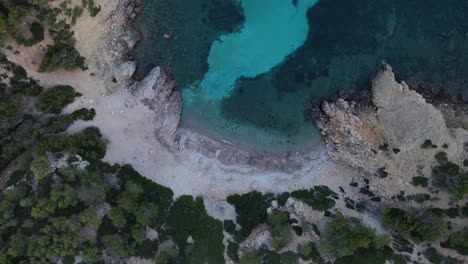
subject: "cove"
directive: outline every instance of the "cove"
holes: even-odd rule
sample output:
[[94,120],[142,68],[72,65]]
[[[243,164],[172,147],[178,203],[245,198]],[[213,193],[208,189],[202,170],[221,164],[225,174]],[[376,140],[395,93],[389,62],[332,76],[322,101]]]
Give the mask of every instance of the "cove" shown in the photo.
[[315,4],[318,0],[300,0],[295,2],[291,0],[243,0],[241,4],[244,12],[245,22],[241,31],[231,34],[223,35],[212,44],[208,60],[209,69],[203,79],[195,89],[185,89],[186,94],[184,98],[190,100],[188,93],[194,92],[205,99],[212,100],[220,100],[228,96],[235,87],[235,82],[241,77],[252,78],[269,71],[275,66],[282,62],[286,57],[302,46],[307,38],[309,27],[306,15],[309,8]]
[[239,92],[236,88],[238,83],[247,78],[254,78],[270,71],[279,65],[305,43],[309,30],[307,15],[308,11],[318,0],[279,0],[275,1],[263,0],[242,0],[241,5],[245,21],[240,29],[236,32],[222,35],[212,43],[207,60],[208,70],[201,80],[190,84],[182,89],[184,105],[182,119],[182,125],[192,128],[197,128],[204,134],[247,148],[259,151],[278,152],[297,150],[310,146],[316,146],[320,141],[320,137],[313,125],[312,121],[304,117],[304,111],[308,96],[286,95],[281,97],[281,101],[288,105],[277,104],[279,112],[264,113],[266,108],[261,106],[262,102],[268,104],[275,102],[278,95],[273,92],[270,85],[264,86],[263,93],[272,96],[264,100],[256,95],[250,98],[243,103],[258,106],[252,115],[260,115],[265,124],[255,123],[248,123],[233,119],[226,115],[223,107],[232,95]]

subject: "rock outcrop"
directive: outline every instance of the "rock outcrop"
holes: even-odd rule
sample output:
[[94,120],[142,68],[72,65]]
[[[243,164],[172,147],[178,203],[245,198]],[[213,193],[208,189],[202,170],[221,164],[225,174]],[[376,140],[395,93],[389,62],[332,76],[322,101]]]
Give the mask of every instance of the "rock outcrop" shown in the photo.
[[[461,128],[449,129],[441,112],[428,102],[418,93],[409,89],[405,82],[397,82],[391,67],[387,64],[382,64],[372,83],[372,105],[365,105],[340,99],[322,104],[322,115],[317,124],[327,144],[330,157],[337,162],[351,167],[360,169],[367,174],[378,175],[378,171],[384,168],[394,180],[401,180],[425,173],[430,175],[435,153],[442,151],[446,152],[451,160],[460,162],[465,154],[463,146],[468,139],[468,132]],[[437,149],[426,150],[420,147],[426,140],[430,140],[439,147],[446,146],[443,150]]]
[[380,124],[382,127],[388,142],[410,151],[419,146],[427,139],[438,142],[448,134],[448,130],[441,112],[436,109],[430,104],[426,103],[425,99],[415,91],[411,91],[405,82],[399,83],[396,81],[391,67],[387,64],[383,64],[375,79],[374,77],[372,88],[372,100],[377,109],[377,113]]
[[176,86],[176,82],[160,67],[156,67],[141,81],[135,83],[128,88],[130,92],[141,100],[141,102],[155,112],[158,122],[154,124],[156,137],[166,146],[172,146],[174,141],[176,131],[180,122],[181,108],[182,103],[181,98],[181,94],[175,90]]

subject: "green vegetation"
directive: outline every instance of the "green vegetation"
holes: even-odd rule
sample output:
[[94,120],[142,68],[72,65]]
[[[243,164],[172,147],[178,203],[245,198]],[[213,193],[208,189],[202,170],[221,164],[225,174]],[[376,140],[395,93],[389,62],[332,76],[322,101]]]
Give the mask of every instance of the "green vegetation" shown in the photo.
[[268,205],[266,201],[268,196],[269,195],[265,196],[258,192],[255,191],[253,192],[241,195],[235,195],[227,197],[227,202],[235,206],[237,217],[237,223],[242,227],[238,234],[243,238],[248,237],[252,230],[259,224],[264,223],[267,219],[267,211]]
[[468,228],[466,228],[462,231],[457,233],[451,234],[449,236],[447,241],[441,244],[443,247],[450,248],[455,250],[459,253],[463,255],[468,255]]
[[101,7],[95,5],[94,0],[83,0],[83,7],[77,6],[73,8],[69,7],[69,1],[63,1],[57,8],[50,8],[47,6],[48,0],[27,0],[21,1],[5,0],[0,5],[0,37],[5,37],[6,33],[12,37],[19,44],[27,46],[33,46],[40,43],[44,40],[45,31],[47,30],[54,40],[53,44],[47,46],[47,51],[39,67],[39,72],[50,72],[59,69],[71,70],[78,69],[86,69],[85,60],[74,47],[74,34],[71,30],[71,25],[75,24],[77,20],[81,15],[84,7],[88,10],[91,16],[95,16],[100,11]]
[[[9,175],[6,183],[9,188],[1,190],[0,199],[0,263],[47,263],[52,262],[73,263],[76,256],[83,254],[85,262],[100,263],[104,252],[116,259],[134,256],[156,260],[160,263],[224,263],[223,227],[222,223],[207,215],[202,199],[184,196],[174,201],[172,191],[141,176],[129,166],[110,165],[101,161],[106,151],[106,142],[97,128],[89,127],[70,135],[63,132],[77,119],[90,120],[95,116],[94,110],[82,109],[66,115],[59,115],[62,108],[71,103],[77,94],[70,86],[57,86],[44,91],[35,81],[28,78],[24,69],[9,62],[0,55],[0,64],[10,71],[0,87],[0,170],[16,159],[20,164],[19,169]],[[25,106],[35,101],[38,109],[49,113],[28,113]],[[146,230],[158,231],[158,240],[147,240]],[[50,168],[59,158],[63,166]],[[110,210],[104,210],[108,205]],[[190,244],[189,237],[193,240]]]
[[460,264],[463,262],[458,261],[455,259],[441,255],[435,248],[431,247],[430,247],[424,251],[424,255],[430,263],[437,264]]
[[37,99],[36,104],[37,109],[43,112],[59,114],[63,108],[73,102],[75,97],[81,96],[81,94],[76,92],[72,87],[68,86],[64,86],[60,85],[61,86],[55,86],[48,89],[40,94]]
[[314,188],[306,190],[295,191],[291,193],[291,197],[298,199],[304,202],[310,206],[315,210],[320,211],[325,211],[331,209],[336,203],[334,199],[338,199],[337,194],[325,186],[315,186]]
[[287,245],[291,242],[292,238],[292,231],[289,225],[289,217],[288,213],[284,212],[274,212],[269,218],[268,222],[272,229],[272,235],[273,239],[271,247],[275,250],[279,250]]
[[303,244],[298,247],[298,253],[301,258],[306,261],[311,260],[315,263],[323,263],[324,261],[319,252],[315,243],[311,242],[308,243],[304,244]]
[[87,68],[85,64],[85,58],[81,56],[77,50],[70,44],[62,43],[51,45],[47,45],[47,50],[44,58],[39,67],[38,72],[51,72],[57,69],[61,69],[62,68],[70,71],[79,68],[85,71]]
[[387,172],[385,167],[382,167],[378,169],[377,172],[377,176],[380,178],[384,178],[388,177],[389,173]]
[[95,2],[92,0],[82,0],[83,6],[85,9],[86,7],[89,12],[91,17],[95,17],[101,10],[101,6],[96,6]]
[[[21,67],[10,62],[2,55],[0,55],[0,65],[9,71],[5,78],[3,78],[0,88],[0,169],[3,169],[7,164],[26,151],[32,148],[41,142],[49,140],[52,136],[65,131],[73,122],[80,119],[85,120],[90,120],[94,118],[96,112],[92,109],[80,109],[70,114],[64,115],[53,115],[42,113],[36,113],[32,114],[27,111],[28,107],[35,99],[34,97],[38,95],[42,98],[38,104],[45,110],[49,109],[59,113],[60,107],[72,102],[74,97],[59,96],[58,100],[48,97],[57,95],[50,92],[42,92],[42,87],[34,80],[28,78],[25,70]],[[76,94],[70,86],[67,91],[72,91]]]
[[261,255],[256,252],[252,251],[244,254],[240,259],[240,264],[262,264],[262,259]]
[[434,149],[438,147],[437,145],[433,144],[431,140],[425,140],[425,141],[421,146],[421,148],[425,149],[434,148]]
[[447,226],[440,216],[428,211],[420,213],[412,213],[396,208],[386,208],[382,210],[383,219],[383,223],[399,232],[417,243],[426,242],[433,242],[439,239],[447,229]]
[[415,186],[428,187],[429,181],[429,179],[423,176],[415,176],[417,177],[413,177],[412,180],[411,184]]
[[328,256],[338,258],[346,256],[350,256],[360,249],[367,249],[372,248],[376,250],[380,250],[389,244],[390,240],[387,236],[377,236],[372,228],[365,227],[361,224],[351,224],[347,219],[342,216],[339,216],[330,222],[325,228],[322,234],[320,244],[320,250]]
[[445,152],[438,152],[435,157],[439,164],[433,168],[433,182],[434,186],[443,188],[453,193],[453,198],[457,201],[461,200],[464,196],[468,194],[468,172],[463,171],[461,167],[458,165],[449,161]]

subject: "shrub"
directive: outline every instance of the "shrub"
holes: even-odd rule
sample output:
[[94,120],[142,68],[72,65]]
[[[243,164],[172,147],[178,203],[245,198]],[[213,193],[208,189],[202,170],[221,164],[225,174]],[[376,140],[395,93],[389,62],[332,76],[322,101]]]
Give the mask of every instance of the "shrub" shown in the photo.
[[412,180],[411,184],[415,186],[427,187],[428,185],[429,179],[425,177],[421,176],[415,176],[417,177],[413,177]]
[[38,72],[51,72],[58,69],[62,68],[69,71],[76,69],[86,70],[87,68],[85,64],[85,58],[81,56],[74,46],[68,43],[60,42],[53,45],[48,45],[46,53],[39,67]]
[[246,253],[241,257],[240,262],[240,264],[261,264],[262,262],[262,260],[261,255],[256,252],[252,251]]
[[75,97],[82,95],[76,92],[71,86],[65,86],[59,85],[61,86],[54,86],[43,92],[39,95],[35,104],[38,110],[49,113],[59,114],[65,106],[69,105],[73,102]]
[[421,148],[425,149],[432,148],[437,148],[437,145],[434,145],[431,140],[425,140],[423,144],[422,143]]
[[462,231],[454,234],[450,234],[447,241],[441,244],[443,247],[450,248],[455,250],[459,253],[463,255],[468,255],[468,228],[466,228]]
[[325,186],[315,186],[314,188],[307,190],[294,191],[290,195],[295,198],[303,201],[310,206],[315,210],[320,211],[325,211],[331,208],[335,205],[335,201],[332,199],[337,199],[337,194]]
[[353,255],[358,250],[371,248],[380,249],[388,244],[388,239],[376,236],[375,230],[364,226],[361,224],[356,224],[354,225],[350,224],[348,220],[342,216],[339,216],[328,224],[325,228],[322,234],[320,244],[320,248],[322,252],[331,257],[336,257],[336,258]]
[[230,259],[236,262],[240,261],[239,260],[238,252],[239,246],[238,244],[233,242],[229,241],[227,248],[227,254]]
[[240,235],[244,238],[249,236],[251,232],[258,224],[265,223],[267,216],[267,211],[268,205],[266,201],[266,197],[260,193],[255,191],[253,192],[241,195],[235,195],[227,197],[227,202],[235,206],[235,210],[237,214],[237,223],[242,227],[240,231]]
[[405,236],[411,238],[414,242],[419,243],[427,241],[429,242],[433,242],[440,238],[442,234],[446,231],[447,227],[441,217],[429,211],[417,214],[410,213],[397,208],[386,208],[382,210],[384,224],[385,224],[400,232]]
[[50,165],[47,157],[43,155],[42,155],[38,157],[32,162],[32,163],[30,168],[34,175],[38,180],[45,178],[51,171]]

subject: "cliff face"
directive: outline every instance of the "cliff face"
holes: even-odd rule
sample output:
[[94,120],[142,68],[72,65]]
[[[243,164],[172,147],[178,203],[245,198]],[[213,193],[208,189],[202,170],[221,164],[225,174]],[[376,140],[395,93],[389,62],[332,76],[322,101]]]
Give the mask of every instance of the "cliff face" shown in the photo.
[[165,146],[172,146],[180,119],[182,103],[181,94],[175,90],[176,86],[176,82],[160,67],[155,67],[144,79],[129,86],[129,91],[140,100],[145,105],[155,112],[158,122],[154,123],[156,136]]
[[[380,168],[385,167],[391,178],[399,179],[416,176],[423,172],[430,174],[431,165],[434,161],[434,154],[441,151],[446,152],[451,160],[461,162],[465,154],[464,145],[468,140],[468,132],[461,128],[449,129],[441,112],[428,102],[418,93],[409,89],[405,82],[398,83],[389,65],[383,63],[372,83],[372,106],[363,106],[355,102],[350,102],[340,99],[322,104],[322,117],[316,122],[326,141],[331,158],[337,162],[360,169],[368,174],[375,174]],[[428,150],[420,147],[426,140],[430,140],[440,148]],[[449,146],[441,149],[442,145]]]
[[448,130],[441,112],[436,109],[430,104],[426,103],[425,99],[415,91],[411,91],[405,82],[399,83],[396,81],[391,67],[387,64],[383,64],[381,69],[373,81],[372,94],[372,100],[377,109],[378,119],[387,140],[393,144],[410,151],[422,145],[426,139],[430,139],[435,142],[439,142],[448,134]]

